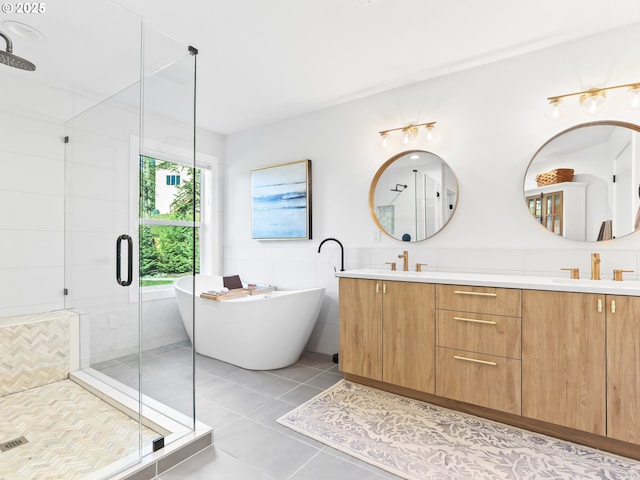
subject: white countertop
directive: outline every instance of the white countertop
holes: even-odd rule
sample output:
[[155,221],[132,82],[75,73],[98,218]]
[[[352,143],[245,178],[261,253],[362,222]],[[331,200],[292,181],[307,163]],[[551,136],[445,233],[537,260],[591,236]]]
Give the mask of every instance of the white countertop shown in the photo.
[[514,275],[442,272],[393,271],[383,269],[366,268],[337,272],[335,276],[339,277],[427,283],[453,284],[494,287],[572,292],[640,296],[640,280],[629,280],[617,281],[609,280],[572,279],[565,277],[553,277]]

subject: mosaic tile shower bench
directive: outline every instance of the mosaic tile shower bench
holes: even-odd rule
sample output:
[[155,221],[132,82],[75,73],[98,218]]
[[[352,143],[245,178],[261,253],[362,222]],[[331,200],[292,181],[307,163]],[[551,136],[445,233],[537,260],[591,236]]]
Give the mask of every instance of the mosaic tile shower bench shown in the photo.
[[46,313],[0,318],[0,397],[51,383],[68,378],[70,369],[70,349],[72,333],[77,327],[78,315],[72,312],[61,310]]

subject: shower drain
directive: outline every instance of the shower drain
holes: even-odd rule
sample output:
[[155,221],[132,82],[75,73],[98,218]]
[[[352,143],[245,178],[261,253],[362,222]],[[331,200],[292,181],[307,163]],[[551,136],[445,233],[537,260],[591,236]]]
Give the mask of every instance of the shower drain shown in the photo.
[[0,452],[4,452],[25,444],[29,442],[28,441],[24,436],[9,441],[0,443]]

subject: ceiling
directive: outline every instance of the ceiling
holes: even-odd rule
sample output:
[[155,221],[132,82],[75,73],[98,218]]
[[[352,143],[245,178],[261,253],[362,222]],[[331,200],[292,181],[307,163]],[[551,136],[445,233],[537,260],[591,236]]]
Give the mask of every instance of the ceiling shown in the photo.
[[[512,0],[174,0],[116,0],[121,6],[145,18],[151,25],[182,43],[198,47],[198,122],[201,127],[223,134],[229,134],[306,113],[379,92],[640,21],[640,7],[637,0],[538,0],[534,2],[519,2]],[[13,39],[15,53],[37,63],[37,72],[10,72],[28,79],[36,73],[41,81],[62,89],[101,94],[101,82],[124,85],[130,80],[125,74],[111,79],[129,62],[114,56],[111,46],[124,41],[136,43],[135,25],[112,18],[108,4],[101,10],[99,2],[81,3],[77,0],[60,0],[46,4],[49,11],[40,15],[5,16],[34,26],[45,33],[45,40]],[[73,45],[73,55],[64,55],[65,49]],[[74,28],[63,25],[74,18]],[[93,35],[97,42],[85,40]]]

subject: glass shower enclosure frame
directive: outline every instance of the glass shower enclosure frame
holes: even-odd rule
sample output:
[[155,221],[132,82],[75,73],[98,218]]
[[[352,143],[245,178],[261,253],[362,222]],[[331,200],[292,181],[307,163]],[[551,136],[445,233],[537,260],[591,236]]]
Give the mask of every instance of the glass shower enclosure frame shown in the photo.
[[[140,463],[145,456],[195,430],[195,355],[191,345],[184,341],[179,345],[180,357],[176,367],[181,369],[180,385],[162,383],[159,365],[166,358],[160,354],[170,352],[180,326],[176,325],[177,309],[170,284],[157,288],[141,287],[140,266],[148,249],[140,248],[142,207],[156,201],[142,185],[142,158],[147,155],[178,162],[195,172],[196,165],[195,144],[196,140],[195,111],[197,49],[179,43],[140,21],[139,69],[133,83],[75,116],[66,123],[65,152],[65,255],[64,307],[79,314],[77,371],[71,373],[75,380],[131,416],[139,426],[139,442],[121,459],[103,472],[106,477]],[[197,216],[194,210],[189,271],[183,273],[195,276]],[[170,357],[160,368],[172,368]],[[175,314],[168,320],[168,310]]]

